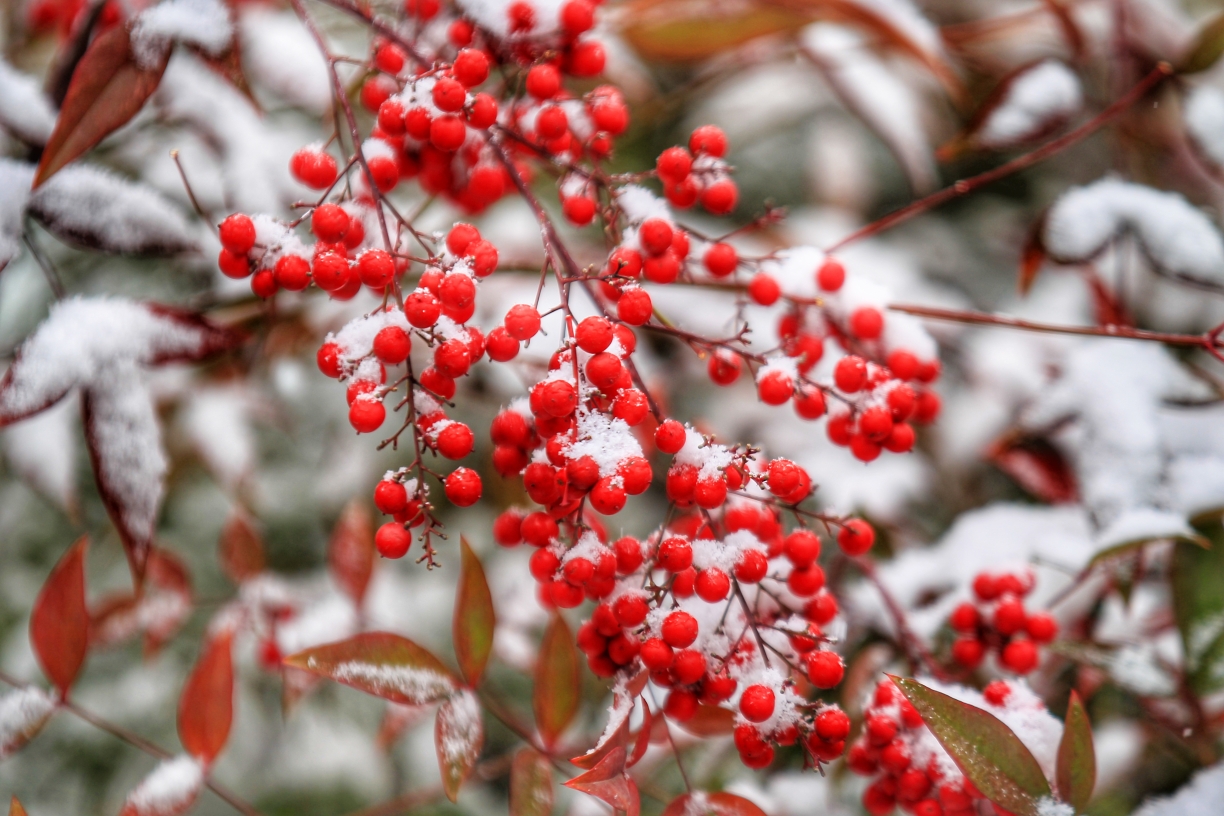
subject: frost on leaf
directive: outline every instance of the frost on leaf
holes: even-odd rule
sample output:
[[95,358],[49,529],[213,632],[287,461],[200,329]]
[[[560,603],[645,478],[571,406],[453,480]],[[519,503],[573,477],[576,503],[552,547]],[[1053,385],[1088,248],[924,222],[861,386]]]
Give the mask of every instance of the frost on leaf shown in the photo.
[[480,704],[474,692],[464,689],[454,694],[439,707],[435,724],[435,744],[445,792],[452,802],[456,800],[460,787],[474,766],[483,743],[483,729]]
[[154,769],[129,795],[119,816],[178,816],[190,808],[199,794],[204,782],[203,769],[197,761],[189,756],[184,755],[165,760]]
[[5,455],[13,468],[31,487],[71,514],[76,514],[78,507],[78,494],[76,482],[79,445],[77,437],[77,421],[79,406],[76,399],[69,397],[51,408],[24,421],[10,426],[3,433]]
[[74,164],[62,170],[31,194],[28,209],[48,230],[66,242],[87,248],[117,253],[169,255],[198,247],[190,226],[174,204],[146,185],[124,179],[112,172],[88,165]]
[[44,145],[54,128],[56,112],[36,78],[19,71],[4,60],[0,60],[0,127],[29,144]]
[[1224,763],[1219,763],[1195,774],[1188,783],[1171,796],[1152,800],[1135,812],[1133,816],[1214,816],[1220,812],[1221,803],[1224,799]]
[[367,632],[345,640],[308,649],[285,659],[287,665],[319,675],[397,703],[415,705],[434,703],[446,697],[455,689],[456,683],[448,670],[434,655],[408,639],[386,632]]
[[14,690],[0,697],[0,760],[9,756],[21,748],[40,731],[55,709],[56,703],[54,699],[39,688],[31,686]]
[[22,220],[29,197],[29,190],[34,174],[33,165],[6,159],[0,158],[0,271],[21,251]]
[[1046,60],[1028,68],[1015,75],[1002,91],[996,103],[984,117],[976,133],[977,139],[984,147],[1004,148],[1038,138],[1064,122],[1080,110],[1083,100],[1081,85],[1076,75],[1064,64],[1055,60]]
[[229,48],[234,32],[229,10],[220,0],[167,0],[145,10],[138,15],[132,27],[132,50],[139,64],[146,67],[158,64],[176,41],[193,46],[213,56],[219,56]]
[[1209,281],[1224,281],[1224,241],[1214,223],[1179,194],[1161,191],[1142,185],[1107,177],[1087,186],[1074,188],[1062,196],[1048,212],[1043,243],[1053,258],[1066,262],[1082,262],[1097,256],[1113,240],[1124,233],[1136,237],[1150,261],[1161,270],[1179,277]]

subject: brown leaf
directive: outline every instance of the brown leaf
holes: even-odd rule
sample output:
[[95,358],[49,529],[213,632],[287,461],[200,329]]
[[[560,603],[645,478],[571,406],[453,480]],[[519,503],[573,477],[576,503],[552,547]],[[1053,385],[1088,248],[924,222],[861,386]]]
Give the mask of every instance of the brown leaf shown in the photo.
[[512,763],[510,779],[509,810],[510,816],[550,816],[554,800],[552,776],[552,768],[546,756],[531,748],[523,748],[516,753]]
[[262,538],[249,516],[240,508],[236,508],[226,521],[222,529],[218,543],[218,558],[223,572],[235,583],[240,584],[260,574],[265,569],[265,556]]
[[84,561],[89,542],[88,537],[82,536],[68,551],[55,566],[34,603],[30,623],[30,638],[33,649],[44,672],[61,694],[66,696],[86,657],[88,642],[89,616],[86,604]]
[[474,692],[467,689],[460,689],[439,707],[435,722],[435,746],[445,792],[450,801],[455,802],[462,784],[470,774],[479,756],[483,741],[483,728],[480,703]]
[[1020,431],[1007,433],[994,442],[986,451],[985,458],[1017,482],[1021,487],[1038,498],[1051,503],[1076,503],[1079,499],[1077,480],[1073,469],[1057,448],[1044,438],[1027,436]]
[[129,29],[121,24],[103,32],[95,38],[76,67],[54,129],[44,150],[34,181],[34,187],[38,187],[60,169],[89,150],[126,123],[139,111],[158,86],[168,61],[169,51],[153,66],[140,66],[132,53]]
[[456,656],[462,673],[470,686],[475,687],[479,684],[492,649],[496,620],[491,594],[481,561],[472,550],[465,537],[461,537],[461,566],[453,619],[453,637]]
[[228,631],[206,642],[202,653],[185,685],[179,701],[178,718],[178,729],[180,740],[187,752],[205,766],[209,765],[223,749],[228,737],[232,721],[234,686],[232,655],[232,634]]
[[375,552],[373,522],[368,508],[361,502],[355,499],[347,504],[333,531],[328,550],[328,563],[333,578],[341,589],[359,609],[362,605],[374,567]]
[[731,793],[719,792],[717,793],[686,793],[671,802],[664,810],[662,816],[768,816],[761,808],[749,800]]
[[552,746],[572,721],[578,710],[580,690],[579,662],[574,642],[567,624],[559,615],[554,615],[545,632],[536,666],[533,705],[537,726],[546,746]]
[[412,705],[424,705],[440,701],[450,695],[457,685],[450,671],[432,654],[417,644],[400,636],[384,632],[366,632],[345,640],[308,649],[286,658],[286,665],[322,676],[393,702]]

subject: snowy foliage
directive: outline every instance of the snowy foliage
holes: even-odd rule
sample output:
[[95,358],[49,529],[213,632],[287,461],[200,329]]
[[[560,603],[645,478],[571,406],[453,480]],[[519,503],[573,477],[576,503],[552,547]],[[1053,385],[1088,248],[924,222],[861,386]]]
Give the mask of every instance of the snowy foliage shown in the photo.
[[22,140],[35,145],[44,144],[50,135],[55,123],[56,111],[40,87],[36,78],[20,72],[4,60],[0,60],[0,126]]
[[1068,67],[1058,61],[1046,60],[1018,74],[1007,87],[997,106],[989,112],[977,132],[977,138],[983,145],[991,147],[1004,147],[1028,140],[1074,115],[1082,105],[1082,92],[1078,78]]

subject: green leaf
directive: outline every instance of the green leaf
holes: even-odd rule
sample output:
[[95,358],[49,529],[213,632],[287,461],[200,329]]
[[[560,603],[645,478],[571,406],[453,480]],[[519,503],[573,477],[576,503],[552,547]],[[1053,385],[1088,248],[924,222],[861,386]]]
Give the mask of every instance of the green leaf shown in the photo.
[[461,689],[439,706],[435,723],[435,746],[445,793],[452,803],[456,801],[461,786],[473,769],[483,744],[483,727],[480,704],[475,694],[467,689]]
[[570,631],[563,618],[555,614],[545,632],[537,661],[533,699],[533,706],[538,729],[546,745],[551,747],[573,719],[578,709],[580,690],[579,663],[576,649]]
[[1078,812],[1084,809],[1092,795],[1096,776],[1095,756],[1091,724],[1086,711],[1077,693],[1072,690],[1068,705],[1063,734],[1058,750],[1056,774],[1059,797],[1070,805]]
[[1171,570],[1171,582],[1174,615],[1182,637],[1189,685],[1199,695],[1224,687],[1224,582],[1219,579],[1224,573],[1224,528],[1218,522],[1198,528],[1212,542],[1209,550],[1184,542],[1175,543]]
[[453,620],[453,634],[455,653],[463,676],[472,687],[478,686],[492,649],[496,620],[491,594],[481,561],[472,550],[465,537],[461,537],[461,567]]
[[1206,70],[1214,65],[1224,53],[1224,11],[1206,21],[1200,30],[1193,44],[1188,49],[1177,69],[1179,73],[1194,73]]
[[918,711],[925,723],[968,779],[993,803],[1019,816],[1037,816],[1037,801],[1051,796],[1050,787],[1037,761],[1010,728],[992,714],[929,688],[916,681],[889,675]]
[[409,705],[426,705],[446,698],[457,688],[455,678],[439,659],[419,645],[401,636],[383,632],[367,632],[345,640],[308,649],[286,658],[284,664],[322,676],[393,702]]
[[510,779],[509,812],[511,816],[549,816],[552,810],[554,797],[551,765],[545,756],[532,748],[522,748],[515,756],[512,763]]

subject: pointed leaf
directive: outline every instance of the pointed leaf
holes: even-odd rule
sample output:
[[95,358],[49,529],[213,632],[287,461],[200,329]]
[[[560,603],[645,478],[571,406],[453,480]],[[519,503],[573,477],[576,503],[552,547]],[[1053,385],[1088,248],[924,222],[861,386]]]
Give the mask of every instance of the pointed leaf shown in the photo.
[[369,511],[363,503],[353,499],[345,508],[335,526],[329,545],[328,556],[329,567],[333,578],[342,590],[360,610],[371,578],[375,560],[375,551],[373,522]]
[[1022,250],[1018,281],[1018,290],[1021,296],[1025,296],[1030,291],[1047,259],[1047,254],[1041,238],[1044,228],[1044,216],[1035,222],[1029,232]]
[[546,756],[531,748],[524,748],[516,753],[512,763],[510,779],[509,810],[510,816],[547,816],[551,814],[554,799],[552,775],[552,768]]
[[0,761],[17,751],[39,733],[57,707],[57,701],[41,689],[34,686],[20,687],[0,697]]
[[1207,20],[1203,25],[1193,43],[1188,49],[1178,68],[1178,73],[1188,74],[1206,70],[1215,64],[1224,53],[1224,11]]
[[34,182],[35,188],[70,162],[83,154],[133,118],[159,84],[169,57],[168,49],[153,65],[143,66],[135,60],[127,27],[120,25],[99,34],[89,46],[75,70],[53,131],[44,150]]
[[1014,480],[1024,489],[1038,498],[1050,503],[1073,503],[1079,501],[1078,486],[1074,470],[1058,448],[1043,438],[1030,436],[1017,432],[1008,432],[995,441],[985,452],[985,458]]
[[480,704],[475,694],[467,689],[460,689],[439,707],[435,723],[435,746],[445,792],[450,801],[455,802],[462,784],[470,774],[479,756],[483,741],[483,728]]
[[1051,795],[1049,784],[1035,758],[1008,726],[988,712],[931,689],[914,680],[890,676],[917,710],[928,727],[965,775],[991,802],[1019,816],[1037,816],[1037,800]]
[[643,698],[642,703],[643,718],[642,723],[634,740],[634,746],[627,762],[627,767],[633,767],[643,758],[649,746],[652,729],[654,722],[654,716]]
[[538,729],[546,745],[552,747],[578,711],[580,689],[579,663],[576,649],[569,628],[562,617],[554,615],[545,632],[536,666],[533,705]]
[[84,661],[88,647],[89,616],[86,604],[84,561],[89,542],[88,537],[81,537],[68,551],[55,566],[35,601],[30,620],[30,638],[33,649],[44,672],[61,694],[66,696]]
[[223,749],[228,737],[232,721],[234,688],[234,679],[232,659],[232,634],[228,631],[207,641],[200,657],[186,683],[179,701],[178,718],[178,730],[181,742],[188,753],[205,766],[209,765]]
[[478,686],[492,649],[496,620],[491,594],[481,561],[472,550],[465,537],[461,537],[461,567],[453,621],[453,635],[455,651],[462,674],[472,687]]
[[707,793],[697,792],[684,794],[671,802],[663,812],[663,816],[768,816],[761,808],[749,800],[731,793]]
[[611,751],[592,769],[565,782],[565,786],[594,796],[611,805],[614,809],[624,811],[631,814],[637,812],[640,806],[636,786],[624,771],[627,758],[625,747],[618,745]]
[[26,811],[16,796],[14,795],[11,799],[9,816],[27,816]]
[[240,584],[260,574],[264,569],[266,564],[262,538],[249,517],[242,509],[236,508],[224,524],[218,543],[218,557],[222,570],[235,583]]
[[1056,774],[1059,797],[1079,812],[1086,807],[1094,789],[1096,774],[1095,754],[1091,724],[1084,707],[1077,693],[1073,690],[1070,696],[1063,734],[1058,750]]
[[444,699],[456,688],[456,682],[448,669],[432,654],[414,642],[394,634],[382,632],[367,632],[339,642],[308,649],[284,659],[287,665],[313,673],[394,702],[410,705],[426,705]]
[[189,810],[197,798],[204,784],[204,769],[195,758],[183,754],[162,761],[129,795],[119,816],[179,816]]

